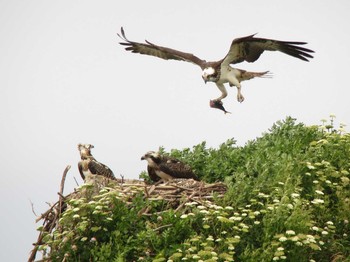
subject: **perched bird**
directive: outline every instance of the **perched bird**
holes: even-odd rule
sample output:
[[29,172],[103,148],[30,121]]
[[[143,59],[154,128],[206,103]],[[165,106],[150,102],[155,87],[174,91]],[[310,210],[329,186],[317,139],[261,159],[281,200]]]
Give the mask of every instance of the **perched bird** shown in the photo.
[[[315,51],[302,47],[307,42],[282,41],[255,37],[256,34],[234,39],[231,44],[229,51],[224,58],[218,61],[209,61],[203,60],[192,54],[161,46],[152,43],[146,40],[145,43],[134,42],[127,39],[123,28],[121,28],[121,33],[117,35],[123,40],[120,44],[127,47],[125,49],[134,53],[153,56],[167,60],[176,60],[190,62],[199,66],[202,70],[202,77],[205,82],[214,82],[221,92],[221,96],[213,100],[220,101],[227,96],[227,91],[224,84],[228,82],[230,86],[236,86],[238,91],[237,98],[238,102],[243,102],[244,98],[241,92],[241,81],[248,80],[255,77],[262,77],[267,76],[268,71],[262,72],[250,72],[232,67],[229,65],[240,63],[244,61],[251,62],[255,62],[264,51],[279,51],[291,56],[298,58],[304,61],[314,57],[310,54]],[[157,72],[154,75],[156,79]]]
[[78,164],[78,168],[81,176],[84,181],[87,175],[98,175],[103,176],[110,179],[115,179],[115,177],[111,169],[105,165],[99,162],[93,157],[91,153],[91,149],[95,147],[94,146],[90,144],[78,144],[78,149],[80,153],[81,159]]
[[148,163],[147,170],[150,177],[152,181],[156,182],[160,180],[167,181],[178,178],[199,180],[197,176],[193,172],[190,166],[185,164],[177,159],[162,155],[161,156],[158,152],[150,151],[141,157],[141,160],[146,160]]

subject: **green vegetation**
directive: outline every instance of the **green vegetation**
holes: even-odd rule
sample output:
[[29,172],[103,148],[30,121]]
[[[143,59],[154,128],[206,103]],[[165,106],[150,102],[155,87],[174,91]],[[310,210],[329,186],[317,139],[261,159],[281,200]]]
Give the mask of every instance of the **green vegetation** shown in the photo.
[[[60,223],[55,232],[44,237],[40,250],[45,250],[53,261],[101,261],[273,261],[279,260],[292,261],[350,261],[350,135],[343,132],[343,127],[335,128],[333,115],[328,125],[308,127],[289,117],[274,124],[270,130],[259,138],[249,142],[244,147],[236,146],[233,139],[228,140],[217,149],[207,148],[205,142],[195,146],[191,149],[171,150],[170,155],[181,159],[190,164],[198,175],[206,182],[225,181],[229,187],[225,197],[215,201],[187,202],[181,210],[176,212],[163,201],[150,201],[143,198],[141,194],[133,197],[128,205],[118,193],[105,188],[96,197],[70,200],[68,208],[60,219]],[[149,216],[144,216],[141,211],[147,206]],[[84,185],[87,190],[90,186]]]

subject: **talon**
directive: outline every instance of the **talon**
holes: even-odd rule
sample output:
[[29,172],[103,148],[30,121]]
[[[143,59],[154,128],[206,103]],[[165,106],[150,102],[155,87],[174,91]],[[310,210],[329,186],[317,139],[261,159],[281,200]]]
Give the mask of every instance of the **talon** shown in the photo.
[[244,100],[244,99],[243,95],[239,94],[238,93],[237,98],[238,102],[242,103]]

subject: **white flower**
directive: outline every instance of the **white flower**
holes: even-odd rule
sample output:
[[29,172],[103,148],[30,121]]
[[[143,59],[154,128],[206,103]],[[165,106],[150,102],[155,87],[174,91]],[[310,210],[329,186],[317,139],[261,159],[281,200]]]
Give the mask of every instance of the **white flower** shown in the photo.
[[295,236],[290,239],[294,242],[295,242],[299,240],[299,237],[297,236]]
[[210,236],[205,240],[210,241],[214,241],[213,237],[211,236]]
[[280,243],[281,242],[285,242],[287,239],[287,238],[283,236],[279,238]]
[[242,217],[232,216],[234,217],[230,217],[229,220],[237,221],[241,221],[242,219]]
[[283,260],[286,260],[287,257],[285,256],[281,256],[279,257]]
[[255,211],[253,214],[256,216],[260,214],[260,211]]
[[333,225],[335,224],[331,221],[327,221],[326,224],[329,225]]
[[324,193],[323,192],[319,190],[315,190],[316,193],[320,195],[324,195]]
[[293,209],[295,207],[291,204],[287,204],[287,206],[289,209]]
[[328,232],[326,231],[322,231],[321,234],[324,235],[328,235]]
[[260,221],[254,221],[255,226],[256,225],[259,225],[260,223]]
[[203,209],[201,210],[206,209],[206,207],[201,205],[196,207],[199,209]]
[[319,228],[315,226],[314,227],[313,225],[312,230],[317,231],[319,231]]
[[324,202],[324,200],[320,199],[315,199],[310,202],[316,205],[319,204],[323,204]]
[[275,261],[279,260],[279,257],[273,257],[273,261]]
[[200,213],[207,214],[209,214],[209,211],[205,210],[201,210]]
[[318,180],[314,180],[313,182],[314,184],[318,184],[320,182]]
[[321,245],[322,245],[326,244],[322,241],[319,241],[320,246]]
[[277,250],[280,251],[284,251],[284,248],[282,247],[278,247]]
[[225,209],[228,210],[233,210],[233,207],[229,206],[226,206]]
[[296,198],[300,197],[300,194],[296,193],[293,193],[291,194],[292,198]]
[[291,230],[287,230],[286,233],[288,235],[295,235],[295,231]]
[[179,217],[182,219],[184,219],[188,217],[188,215],[186,214],[184,214]]

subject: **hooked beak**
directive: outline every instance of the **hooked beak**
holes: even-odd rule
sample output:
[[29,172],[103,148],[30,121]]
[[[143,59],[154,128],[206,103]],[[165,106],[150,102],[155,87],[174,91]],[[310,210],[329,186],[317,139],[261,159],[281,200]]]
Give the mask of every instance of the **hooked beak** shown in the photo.
[[207,83],[207,80],[203,75],[202,78],[205,84]]
[[145,156],[143,156],[142,155],[141,160],[145,160]]

